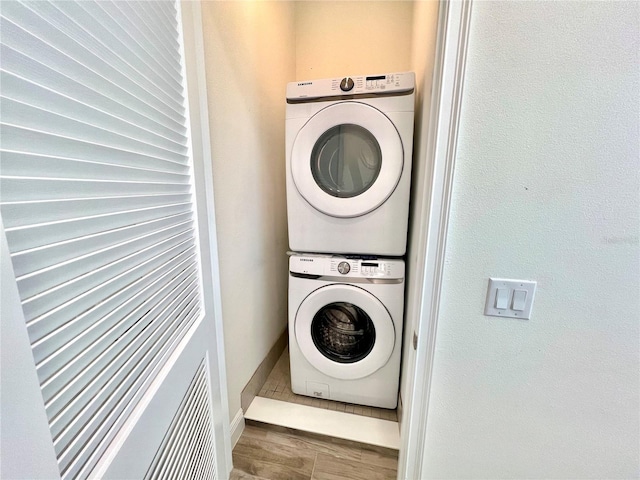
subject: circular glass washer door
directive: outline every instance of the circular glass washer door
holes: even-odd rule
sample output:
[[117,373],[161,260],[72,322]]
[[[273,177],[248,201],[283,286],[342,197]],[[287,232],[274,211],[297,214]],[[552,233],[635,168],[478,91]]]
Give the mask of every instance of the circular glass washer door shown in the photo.
[[386,364],[391,356],[395,345],[395,330],[391,316],[382,303],[370,293],[353,285],[333,284],[319,288],[307,296],[298,308],[295,320],[295,337],[301,352],[310,364],[323,373],[334,378],[349,380],[363,378],[373,373]]
[[328,107],[315,114],[301,129],[295,139],[292,150],[291,173],[297,189],[309,204],[323,213],[336,217],[353,217],[366,214],[382,205],[394,191],[402,174],[404,153],[400,137],[395,127],[386,115],[371,106],[356,102],[341,102]]

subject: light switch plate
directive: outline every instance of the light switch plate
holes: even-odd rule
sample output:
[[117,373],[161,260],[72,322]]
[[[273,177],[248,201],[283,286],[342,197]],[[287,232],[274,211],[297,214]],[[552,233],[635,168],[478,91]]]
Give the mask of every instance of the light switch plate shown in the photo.
[[[536,285],[535,281],[493,278],[489,278],[489,283],[484,314],[490,316],[507,317],[511,318],[530,319],[533,302],[535,294]],[[507,302],[506,308],[498,308],[505,304],[503,300],[505,290],[506,290]],[[514,291],[518,292],[514,301]],[[521,301],[524,294],[524,302]],[[500,295],[497,294],[500,289]]]

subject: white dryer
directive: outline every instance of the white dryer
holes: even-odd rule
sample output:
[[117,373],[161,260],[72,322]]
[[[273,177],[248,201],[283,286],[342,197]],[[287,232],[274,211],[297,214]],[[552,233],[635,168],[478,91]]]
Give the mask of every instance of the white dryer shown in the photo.
[[339,256],[295,254],[290,257],[289,298],[289,344],[292,391],[297,394],[391,409],[397,407],[401,350],[404,297],[404,261],[395,259],[360,260]]
[[413,72],[328,79],[291,83],[287,84],[286,129],[286,182],[290,249],[295,251],[403,256],[406,250],[412,155],[415,77]]

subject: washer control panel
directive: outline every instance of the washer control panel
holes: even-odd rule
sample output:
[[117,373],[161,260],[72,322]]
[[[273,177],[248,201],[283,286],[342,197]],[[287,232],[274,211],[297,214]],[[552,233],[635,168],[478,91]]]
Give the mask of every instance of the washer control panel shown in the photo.
[[345,77],[287,83],[286,99],[293,101],[301,101],[326,97],[349,95],[371,95],[412,93],[415,87],[415,74],[411,72],[395,73],[375,75]]
[[393,279],[404,278],[404,261],[396,259],[370,259],[348,258],[340,256],[332,256],[295,254],[290,257],[290,272],[301,274],[350,278]]
[[361,273],[365,275],[369,275],[374,276],[381,275],[383,276],[391,274],[391,265],[387,263],[383,262],[366,262],[362,261],[361,264]]

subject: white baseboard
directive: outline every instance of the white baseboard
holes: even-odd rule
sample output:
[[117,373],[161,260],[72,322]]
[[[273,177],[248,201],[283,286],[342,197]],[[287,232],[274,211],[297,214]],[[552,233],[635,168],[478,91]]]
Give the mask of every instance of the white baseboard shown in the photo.
[[236,445],[245,427],[245,421],[242,409],[239,409],[231,422],[230,427],[231,438],[232,448]]

